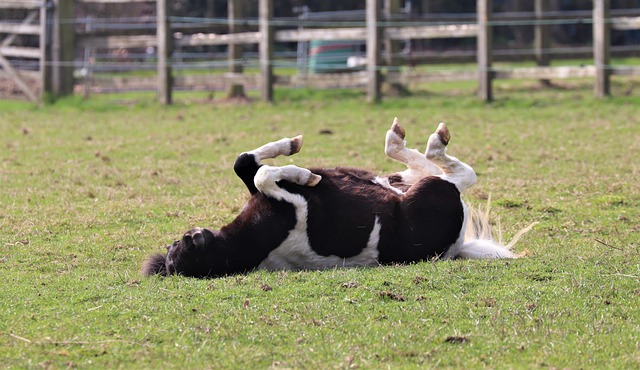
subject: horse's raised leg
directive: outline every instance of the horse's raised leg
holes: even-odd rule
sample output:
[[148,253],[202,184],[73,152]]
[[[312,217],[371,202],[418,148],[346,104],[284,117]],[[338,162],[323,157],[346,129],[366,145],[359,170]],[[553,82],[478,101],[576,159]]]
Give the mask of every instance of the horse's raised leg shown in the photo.
[[254,178],[259,168],[263,167],[261,160],[275,158],[282,155],[289,156],[299,152],[303,143],[303,136],[297,136],[293,138],[286,138],[273,142],[268,143],[260,147],[250,151],[241,153],[236,160],[234,166],[234,170],[247,187],[251,194],[259,192],[254,183]]
[[477,182],[477,177],[473,169],[468,165],[460,161],[456,158],[445,154],[446,147],[450,139],[450,134],[445,124],[441,122],[437,129],[429,138],[425,156],[429,160],[437,165],[443,171],[442,178],[456,185],[456,186],[461,193],[473,185]]
[[415,149],[406,148],[405,135],[405,131],[400,125],[397,118],[395,118],[391,127],[387,132],[385,144],[385,153],[388,157],[406,165],[408,169],[397,174],[402,177],[402,182],[408,185],[412,185],[422,178],[429,176],[438,175],[443,173],[441,169],[432,162],[428,160],[426,156]]
[[289,156],[299,152],[303,143],[303,136],[301,135],[291,138],[284,138],[277,141],[268,143],[247,153],[253,155],[259,160],[275,158],[282,155]]

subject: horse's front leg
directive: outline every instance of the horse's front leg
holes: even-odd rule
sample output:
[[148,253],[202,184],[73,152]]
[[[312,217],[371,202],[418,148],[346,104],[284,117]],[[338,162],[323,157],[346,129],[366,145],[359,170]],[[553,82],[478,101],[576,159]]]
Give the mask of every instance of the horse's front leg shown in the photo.
[[293,138],[286,138],[273,142],[268,143],[260,147],[250,151],[241,153],[236,160],[234,166],[234,170],[248,189],[251,194],[259,192],[254,183],[254,178],[257,172],[262,166],[261,160],[275,158],[281,155],[288,156],[295,154],[299,152],[303,143],[303,136],[297,136]]

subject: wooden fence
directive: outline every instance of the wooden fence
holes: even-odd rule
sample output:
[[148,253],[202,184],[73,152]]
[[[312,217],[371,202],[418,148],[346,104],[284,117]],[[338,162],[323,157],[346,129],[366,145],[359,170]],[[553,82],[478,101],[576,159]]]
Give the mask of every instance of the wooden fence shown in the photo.
[[[174,88],[189,88],[195,85],[235,87],[249,85],[258,87],[263,100],[272,102],[274,85],[300,85],[328,88],[332,87],[357,86],[365,88],[370,102],[380,100],[382,82],[402,84],[421,82],[461,80],[478,80],[478,96],[487,102],[493,98],[492,82],[496,79],[533,79],[546,80],[579,77],[593,77],[595,95],[600,97],[610,95],[610,75],[640,75],[639,67],[618,67],[610,65],[611,49],[610,30],[640,29],[640,9],[623,16],[611,17],[610,0],[595,0],[591,17],[587,21],[593,23],[593,65],[575,67],[565,66],[550,66],[548,55],[543,51],[549,48],[549,21],[568,16],[561,14],[552,16],[548,11],[549,0],[535,0],[535,51],[536,67],[495,69],[492,36],[498,14],[492,14],[492,0],[477,0],[477,19],[450,24],[403,22],[393,19],[398,10],[398,0],[366,0],[365,26],[321,28],[277,29],[283,23],[273,18],[273,0],[260,0],[257,27],[249,32],[241,27],[242,10],[234,0],[227,0],[230,8],[226,33],[189,32],[189,28],[179,31],[169,12],[168,0],[0,0],[0,8],[26,9],[29,13],[19,24],[0,22],[0,34],[7,34],[0,42],[0,77],[12,79],[29,100],[41,101],[46,94],[60,96],[73,93],[75,84],[119,84],[123,87],[134,85],[154,85],[161,103],[170,105]],[[366,67],[363,71],[346,74],[280,76],[274,75],[274,47],[275,43],[312,41],[313,40],[357,40],[366,42]],[[394,57],[395,43],[408,40],[438,38],[476,38],[476,66],[475,70],[398,73],[401,61]],[[139,34],[108,35],[77,31],[73,20],[77,3],[126,3],[147,2],[156,4],[156,31],[152,34],[144,30]],[[101,48],[139,48],[154,47],[157,51],[157,76],[113,78],[106,82],[91,76],[74,77],[74,57],[82,50]],[[203,76],[176,76],[172,69],[172,53],[178,47],[228,45],[229,73]],[[247,73],[232,62],[242,57],[239,45],[257,45],[259,52],[258,73]],[[16,70],[7,57],[30,58],[39,62],[39,70],[35,72]],[[39,39],[39,48],[11,46],[18,35],[36,35]]]

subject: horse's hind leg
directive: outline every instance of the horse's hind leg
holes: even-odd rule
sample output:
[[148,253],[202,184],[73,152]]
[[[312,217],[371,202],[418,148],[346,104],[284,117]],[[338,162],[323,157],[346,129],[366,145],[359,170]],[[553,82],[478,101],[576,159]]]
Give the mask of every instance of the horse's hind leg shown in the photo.
[[398,118],[395,118],[391,127],[387,132],[385,144],[385,152],[388,157],[406,165],[409,169],[400,173],[405,183],[412,184],[416,182],[420,179],[428,176],[439,175],[443,173],[439,167],[428,159],[425,155],[414,149],[406,148],[405,136],[405,132],[398,122]]
[[473,185],[477,182],[477,177],[473,169],[468,165],[460,161],[456,158],[445,154],[446,147],[450,139],[450,134],[445,124],[441,122],[437,129],[429,138],[427,148],[425,155],[427,159],[436,164],[443,172],[442,178],[456,185],[456,186],[461,193]]
[[261,160],[275,158],[282,155],[289,156],[294,154],[300,151],[303,141],[302,136],[297,136],[293,138],[286,138],[273,142],[268,143],[260,147],[250,151],[241,153],[236,160],[234,166],[234,170],[247,187],[251,194],[259,192],[254,183],[254,178],[259,168],[263,166]]

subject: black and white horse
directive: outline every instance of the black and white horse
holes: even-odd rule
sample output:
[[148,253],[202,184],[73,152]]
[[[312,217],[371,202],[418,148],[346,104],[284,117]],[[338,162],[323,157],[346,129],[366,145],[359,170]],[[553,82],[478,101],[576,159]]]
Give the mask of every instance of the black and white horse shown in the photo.
[[167,253],[151,255],[143,266],[143,274],[179,275],[199,277],[216,277],[245,272],[255,269],[281,270],[322,269],[411,262],[435,258],[516,258],[510,250],[518,236],[506,247],[487,236],[488,219],[474,220],[460,194],[477,182],[476,174],[470,166],[444,153],[451,136],[443,122],[429,138],[425,154],[405,147],[405,132],[396,119],[386,135],[386,155],[408,166],[405,171],[382,177],[365,170],[345,167],[305,169],[292,165],[277,167],[261,164],[264,159],[293,155],[302,148],[302,136],[283,139],[239,155],[233,168],[252,195],[236,220],[216,231],[198,227],[185,233],[182,239],[167,246]]

